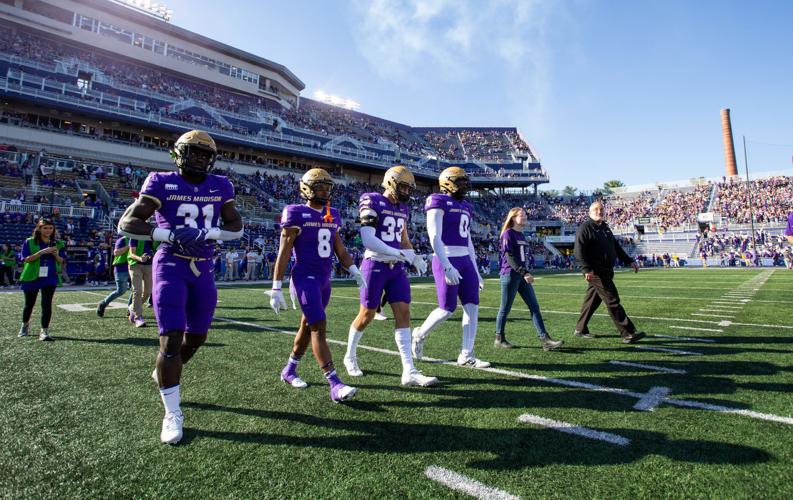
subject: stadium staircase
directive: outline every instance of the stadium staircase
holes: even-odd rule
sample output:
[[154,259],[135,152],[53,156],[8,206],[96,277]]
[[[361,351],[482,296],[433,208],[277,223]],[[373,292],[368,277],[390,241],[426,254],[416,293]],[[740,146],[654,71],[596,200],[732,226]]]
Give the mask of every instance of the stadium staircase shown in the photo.
[[711,193],[708,204],[705,210],[705,212],[712,212],[713,210],[713,206],[715,203],[718,193],[718,183],[713,183]]

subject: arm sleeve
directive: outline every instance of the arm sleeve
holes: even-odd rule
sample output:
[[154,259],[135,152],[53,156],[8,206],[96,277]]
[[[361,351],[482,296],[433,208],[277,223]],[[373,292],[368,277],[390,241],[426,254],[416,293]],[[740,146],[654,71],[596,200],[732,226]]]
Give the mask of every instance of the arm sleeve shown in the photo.
[[427,211],[427,229],[430,242],[436,256],[437,256],[444,268],[452,266],[448,259],[445,246],[442,240],[442,229],[444,212],[440,209],[432,208]]
[[585,234],[586,230],[586,226],[582,225],[577,232],[574,247],[574,251],[576,263],[581,268],[583,273],[588,273],[593,271],[590,263],[586,259],[584,247],[587,243],[587,239]]
[[519,265],[512,252],[508,251],[504,254],[506,260],[508,264],[513,270],[519,274],[524,275],[528,272],[526,269]]
[[364,247],[379,254],[397,257],[400,255],[399,250],[389,246],[376,236],[376,228],[369,226],[362,226],[360,229],[361,240]]

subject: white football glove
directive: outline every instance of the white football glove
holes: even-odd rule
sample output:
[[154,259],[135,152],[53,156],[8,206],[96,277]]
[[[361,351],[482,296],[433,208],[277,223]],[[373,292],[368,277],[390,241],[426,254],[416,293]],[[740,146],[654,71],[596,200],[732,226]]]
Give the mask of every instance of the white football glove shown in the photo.
[[357,266],[353,265],[347,270],[356,282],[357,286],[361,289],[366,289],[367,287],[366,283],[364,279]]
[[270,306],[276,314],[279,314],[282,309],[287,311],[288,307],[282,292],[280,289],[267,291],[269,292],[264,292],[270,296]]
[[449,285],[454,286],[459,284],[462,277],[458,270],[454,266],[450,265],[450,266],[444,269],[445,277],[445,282]]
[[482,291],[483,290],[485,285],[482,276],[478,274],[478,276],[479,290]]
[[416,269],[418,273],[422,276],[426,273],[428,266],[426,262],[422,256],[417,255],[412,264]]

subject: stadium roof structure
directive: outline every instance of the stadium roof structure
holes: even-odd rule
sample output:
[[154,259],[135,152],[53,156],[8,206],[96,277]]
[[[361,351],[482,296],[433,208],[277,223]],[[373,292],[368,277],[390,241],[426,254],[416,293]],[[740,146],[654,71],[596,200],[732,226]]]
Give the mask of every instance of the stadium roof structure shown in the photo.
[[258,56],[177,26],[114,2],[106,0],[72,0],[121,17],[129,18],[140,24],[165,33],[215,50],[219,52],[271,70],[281,75],[300,91],[305,90],[305,84],[285,66],[262,57]]

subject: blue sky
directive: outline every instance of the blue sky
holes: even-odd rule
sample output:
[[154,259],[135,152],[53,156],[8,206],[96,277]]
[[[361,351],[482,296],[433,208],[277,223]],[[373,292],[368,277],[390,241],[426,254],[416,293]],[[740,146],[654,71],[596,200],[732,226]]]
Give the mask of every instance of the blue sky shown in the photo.
[[731,107],[739,168],[743,171],[742,135],[747,135],[750,167],[754,172],[793,169],[793,1],[716,1],[472,0],[250,1],[164,0],[175,11],[172,23],[286,65],[306,83],[305,96],[321,90],[357,100],[363,112],[415,126],[516,126],[527,141],[535,147],[551,177],[550,189],[572,186],[590,190],[613,178],[632,184],[723,175],[724,168],[719,110]]

